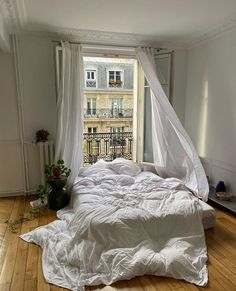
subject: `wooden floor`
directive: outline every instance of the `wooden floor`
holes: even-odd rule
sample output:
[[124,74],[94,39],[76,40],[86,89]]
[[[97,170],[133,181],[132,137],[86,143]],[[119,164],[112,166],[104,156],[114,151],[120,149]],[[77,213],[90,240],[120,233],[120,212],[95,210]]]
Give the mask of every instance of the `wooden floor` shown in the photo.
[[[19,229],[18,234],[12,233],[7,227],[5,221],[9,219],[16,219],[20,215],[29,211],[29,198],[21,197],[11,198],[0,198],[0,291],[5,291],[9,290],[16,291],[32,291],[36,290],[41,291],[51,291],[68,290],[60,288],[45,282],[42,271],[41,260],[42,251],[38,246],[24,242],[19,238],[19,234],[28,232],[38,226],[46,224],[56,219],[55,212],[48,210],[38,218],[23,224]],[[136,291],[164,291],[205,290],[213,290],[211,291],[226,290],[231,291],[236,290],[236,218],[227,213],[217,210],[217,222],[215,228],[210,230],[206,231],[206,237],[209,259],[208,263],[209,275],[209,283],[207,287],[201,288],[183,281],[165,278],[150,276],[139,277],[129,281],[121,281],[109,286],[90,287],[86,290],[98,290],[110,291],[114,290],[125,291],[131,290]]]

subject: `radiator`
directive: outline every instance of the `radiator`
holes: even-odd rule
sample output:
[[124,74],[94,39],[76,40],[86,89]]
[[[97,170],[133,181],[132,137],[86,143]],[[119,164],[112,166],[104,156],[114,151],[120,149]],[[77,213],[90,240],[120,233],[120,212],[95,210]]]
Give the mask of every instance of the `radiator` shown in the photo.
[[54,145],[53,141],[49,141],[45,142],[38,142],[37,144],[39,148],[40,166],[40,176],[41,184],[44,185],[45,183],[45,176],[44,172],[45,166],[46,165],[54,163]]

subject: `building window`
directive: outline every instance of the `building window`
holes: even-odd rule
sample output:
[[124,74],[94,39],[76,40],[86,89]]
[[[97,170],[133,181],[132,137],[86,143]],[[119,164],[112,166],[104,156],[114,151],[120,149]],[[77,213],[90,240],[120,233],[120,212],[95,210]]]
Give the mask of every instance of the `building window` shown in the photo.
[[123,132],[124,132],[124,127],[111,127],[110,130],[111,133],[114,133],[119,134]]
[[97,77],[96,74],[97,76],[96,72],[97,74],[96,70],[85,70],[85,87],[88,88],[96,88],[97,86]]
[[87,115],[96,115],[96,99],[94,98],[88,98],[87,101]]
[[95,127],[88,127],[88,133],[97,133],[97,128]]
[[108,73],[108,87],[113,88],[122,88],[123,78],[123,72],[119,70],[109,70]]
[[122,134],[123,132],[124,134],[124,127],[112,127],[111,126],[110,131],[112,134],[110,144],[112,146],[125,146],[126,142]]
[[122,100],[122,98],[114,98],[110,99],[110,106],[111,114],[112,116],[116,116],[118,117],[122,116],[123,98]]

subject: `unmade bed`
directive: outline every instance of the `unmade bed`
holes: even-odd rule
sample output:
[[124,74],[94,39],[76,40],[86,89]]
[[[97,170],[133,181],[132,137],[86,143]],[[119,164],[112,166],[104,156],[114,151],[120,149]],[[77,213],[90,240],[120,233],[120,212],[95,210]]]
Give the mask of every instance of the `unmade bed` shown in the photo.
[[139,168],[134,162],[118,159],[110,163],[100,161],[90,168],[82,168],[74,185],[70,207],[60,210],[57,214],[60,219],[41,227],[21,236],[24,240],[38,244],[43,248],[43,255],[42,260],[44,276],[48,282],[73,290],[83,290],[85,285],[111,284],[116,281],[131,278],[148,274],[171,277],[178,279],[182,279],[200,286],[206,286],[208,279],[208,274],[206,265],[207,255],[203,225],[208,228],[214,225],[214,209],[194,196],[178,179],[172,178],[164,179],[150,172],[141,172]]

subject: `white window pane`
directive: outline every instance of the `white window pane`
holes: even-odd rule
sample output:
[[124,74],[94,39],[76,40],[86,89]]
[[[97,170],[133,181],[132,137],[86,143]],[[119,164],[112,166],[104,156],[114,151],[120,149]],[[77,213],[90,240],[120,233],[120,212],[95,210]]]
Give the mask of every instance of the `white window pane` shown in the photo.
[[159,80],[162,85],[167,85],[169,81],[169,63],[169,58],[168,56],[166,57],[156,58],[156,63],[157,73]]

